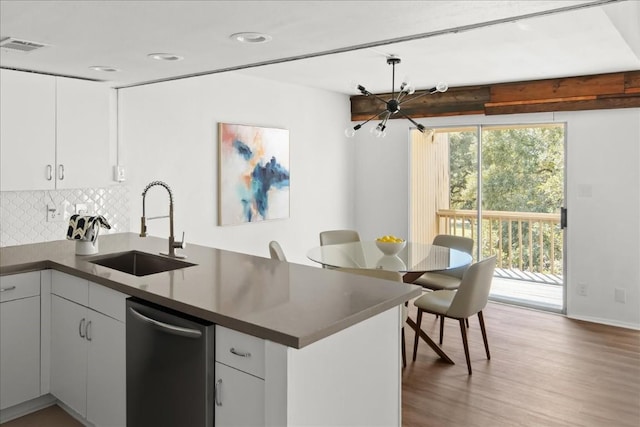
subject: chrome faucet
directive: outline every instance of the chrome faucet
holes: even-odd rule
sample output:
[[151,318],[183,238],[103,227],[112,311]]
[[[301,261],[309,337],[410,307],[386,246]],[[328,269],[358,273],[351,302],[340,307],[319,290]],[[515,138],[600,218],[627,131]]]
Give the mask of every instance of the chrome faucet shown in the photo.
[[[184,231],[182,235],[182,241],[175,241],[174,232],[173,200],[173,195],[169,186],[165,183],[161,181],[153,181],[145,187],[142,193],[142,198],[143,208],[141,220],[141,228],[140,237],[146,237],[147,233],[146,220],[151,220],[164,218],[168,217],[170,221],[169,242],[169,248],[168,253],[162,253],[160,254],[175,258],[186,258],[186,255],[176,254],[175,249],[179,248],[184,249],[185,245],[184,236]],[[168,191],[170,204],[169,207],[169,215],[146,218],[145,201],[147,191],[154,186],[162,186]]]

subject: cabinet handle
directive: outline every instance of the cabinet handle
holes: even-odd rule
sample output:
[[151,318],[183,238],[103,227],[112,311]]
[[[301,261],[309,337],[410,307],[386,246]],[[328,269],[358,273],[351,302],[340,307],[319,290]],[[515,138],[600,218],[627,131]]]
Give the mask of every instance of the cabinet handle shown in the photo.
[[234,348],[231,348],[230,351],[233,354],[238,356],[248,358],[246,357],[251,357],[251,353],[249,352],[245,352],[239,351]]
[[216,406],[222,406],[222,379],[220,379],[216,382],[215,387],[215,402]]
[[59,165],[58,174],[58,179],[60,180],[64,180],[64,165],[62,164]]
[[82,333],[84,332],[85,318],[82,318],[79,324],[79,335],[81,338],[85,338],[85,335]]
[[91,330],[92,321],[88,321],[85,330],[86,339],[89,341],[92,341]]
[[173,325],[156,320],[148,317],[129,307],[129,310],[132,315],[139,320],[152,325],[168,333],[185,337],[198,339],[202,336],[202,332],[198,330],[194,329],[184,328],[179,326]]
[[7,286],[9,287],[0,288],[0,292],[3,292],[12,290],[16,289],[16,286]]
[[53,170],[52,165],[48,164],[47,167],[47,180],[50,181],[53,179]]

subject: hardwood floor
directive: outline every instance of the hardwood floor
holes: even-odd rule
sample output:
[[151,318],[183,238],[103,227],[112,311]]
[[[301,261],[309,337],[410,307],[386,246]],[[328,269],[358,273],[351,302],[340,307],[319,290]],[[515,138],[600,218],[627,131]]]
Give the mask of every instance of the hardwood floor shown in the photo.
[[75,419],[58,406],[54,405],[24,416],[2,424],[3,427],[82,427],[82,424]]
[[[494,303],[489,303],[484,313],[492,359],[487,362],[477,317],[470,318],[469,338],[473,375],[468,376],[458,323],[450,320],[446,322],[443,348],[457,364],[452,366],[441,362],[424,342],[420,341],[416,363],[408,360],[407,368],[403,370],[403,423],[404,427],[455,426],[623,426],[638,427],[640,423],[640,332],[636,331],[568,319],[563,316]],[[433,316],[423,317],[422,327],[432,338],[437,339],[438,325]],[[412,353],[413,331],[407,331],[408,354]]]
[[[440,362],[436,355],[424,342],[420,343],[416,362],[411,361],[413,331],[407,327],[408,366],[403,371],[403,427],[436,427],[533,426],[638,427],[640,423],[640,332],[568,319],[563,316],[489,302],[484,312],[492,359],[486,360],[477,318],[470,318],[469,338],[473,375],[468,376],[458,323],[450,320],[445,324],[444,349],[457,364],[451,365]],[[81,424],[55,406],[7,423],[2,427],[74,427]],[[425,316],[421,325],[433,339],[437,339],[438,326],[433,316]]]

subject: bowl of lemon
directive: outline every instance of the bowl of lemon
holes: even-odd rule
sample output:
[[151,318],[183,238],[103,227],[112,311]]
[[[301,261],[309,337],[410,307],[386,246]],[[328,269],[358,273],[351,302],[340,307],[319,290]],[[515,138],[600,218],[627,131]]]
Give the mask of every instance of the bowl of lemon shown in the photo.
[[399,238],[392,235],[387,235],[377,238],[375,242],[377,247],[386,255],[391,256],[396,256],[405,246],[407,242],[403,239]]

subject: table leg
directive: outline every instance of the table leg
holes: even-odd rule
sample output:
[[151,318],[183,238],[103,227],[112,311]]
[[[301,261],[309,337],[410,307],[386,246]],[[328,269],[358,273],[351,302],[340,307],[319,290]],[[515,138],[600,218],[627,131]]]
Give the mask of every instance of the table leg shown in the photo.
[[[418,328],[416,323],[409,317],[407,317],[406,322],[413,330],[418,332],[421,338],[445,361],[450,364],[455,364],[455,362],[425,333],[422,329]],[[411,283],[421,276],[424,272],[408,272],[403,275],[403,282],[407,283]]]
[[412,283],[425,273],[424,271],[420,271],[416,272],[407,272],[403,274],[403,282],[408,283]]
[[455,364],[455,362],[426,334],[423,330],[418,328],[416,323],[411,318],[407,318],[406,322],[414,331],[418,331],[419,334],[422,339],[439,355],[441,359],[450,364]]

